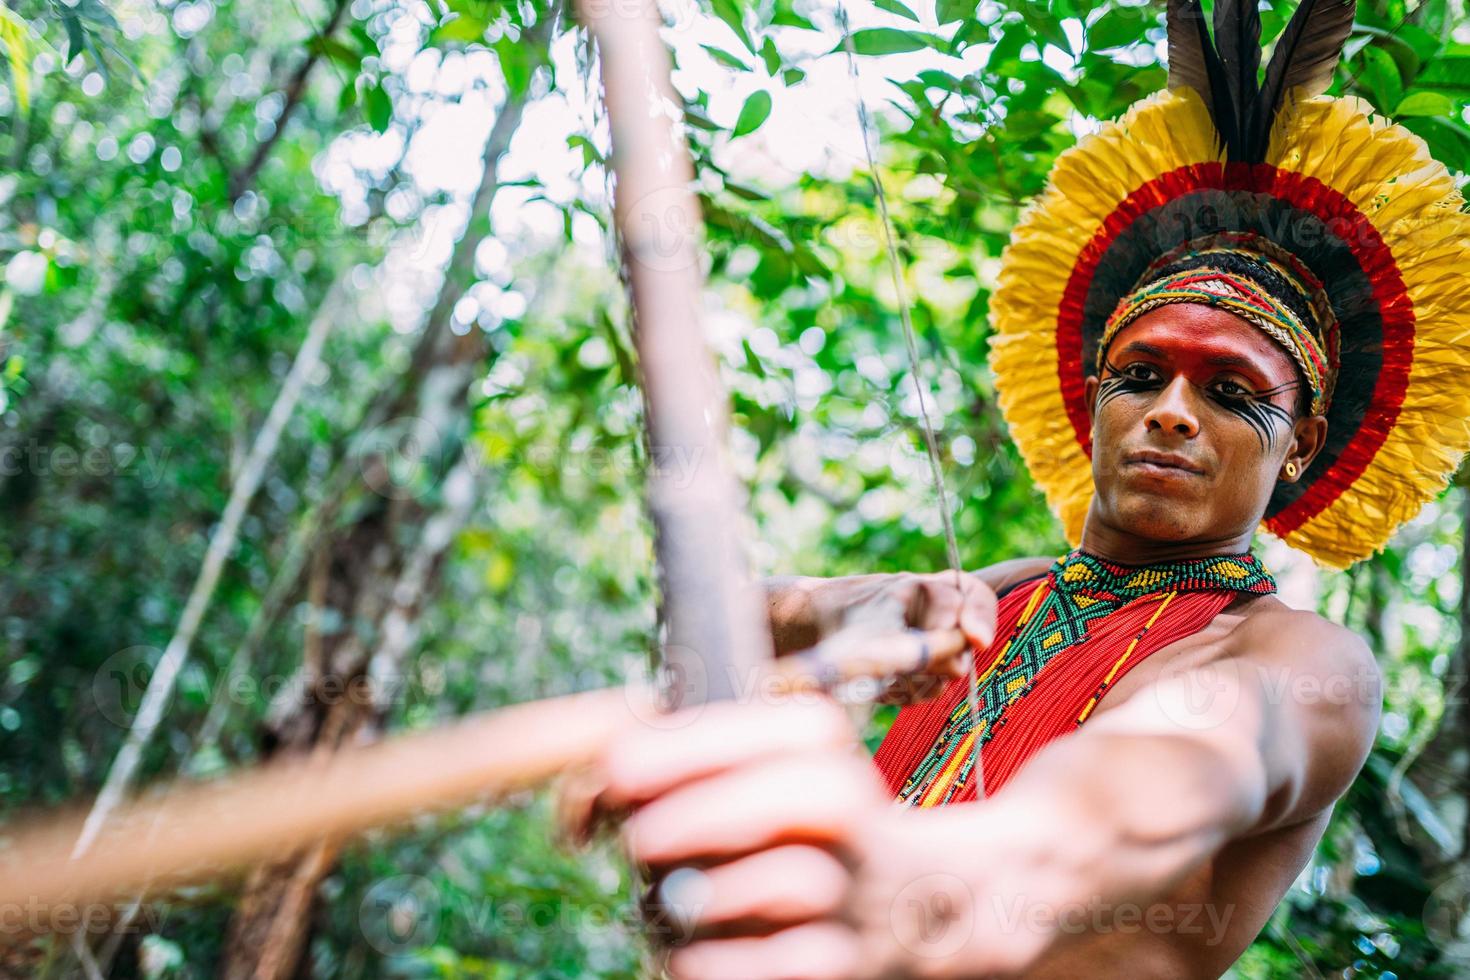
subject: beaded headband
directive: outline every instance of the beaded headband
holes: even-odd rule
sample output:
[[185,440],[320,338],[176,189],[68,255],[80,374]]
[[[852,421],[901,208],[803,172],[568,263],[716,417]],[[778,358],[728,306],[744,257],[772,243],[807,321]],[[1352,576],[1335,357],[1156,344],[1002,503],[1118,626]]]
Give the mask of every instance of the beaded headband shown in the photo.
[[[1117,333],[1149,311],[1174,303],[1198,303],[1226,310],[1256,326],[1288,353],[1300,370],[1308,390],[1311,415],[1324,415],[1331,397],[1336,365],[1336,322],[1317,282],[1299,269],[1263,253],[1255,241],[1248,248],[1242,236],[1213,236],[1207,247],[1184,252],[1183,268],[1158,274],[1154,271],[1180,265],[1180,249],[1153,263],[1139,288],[1121,298],[1107,321],[1098,346],[1098,370],[1102,368],[1106,350]],[[1295,292],[1303,308],[1313,311],[1318,322],[1307,322],[1263,280],[1274,277],[1277,291],[1284,287]],[[1257,270],[1257,277],[1223,268],[1227,254],[1247,261],[1230,263]],[[1325,351],[1318,330],[1329,339]]]

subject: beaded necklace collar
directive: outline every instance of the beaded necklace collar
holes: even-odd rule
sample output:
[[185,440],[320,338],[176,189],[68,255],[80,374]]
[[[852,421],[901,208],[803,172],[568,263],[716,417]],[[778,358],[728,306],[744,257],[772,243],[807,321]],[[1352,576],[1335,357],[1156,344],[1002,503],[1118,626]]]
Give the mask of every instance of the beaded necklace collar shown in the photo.
[[[1213,609],[1223,608],[1224,596],[1234,593],[1268,594],[1276,591],[1275,581],[1253,554],[1214,556],[1143,565],[1124,565],[1078,550],[1058,559],[1040,582],[1023,584],[1003,599],[1000,621],[1005,632],[979,663],[977,712],[972,716],[966,701],[957,697],[923,757],[911,771],[896,796],[907,804],[927,807],[951,801],[971,777],[971,745],[977,740],[983,748],[1004,728],[1009,710],[1028,695],[1047,666],[1062,655],[1095,659],[1104,671],[1099,683],[1080,693],[1079,703],[1064,707],[1080,726],[1121,671],[1149,652],[1158,632],[1173,636],[1185,593],[1212,593],[1223,598]],[[1151,641],[1140,650],[1147,634]]]
[[1114,562],[1078,549],[1059,559],[1046,574],[1053,589],[1066,595],[1085,597],[1118,605],[1155,593],[1229,590],[1257,594],[1270,594],[1276,591],[1276,581],[1252,553],[1187,559],[1143,565],[1130,565]]

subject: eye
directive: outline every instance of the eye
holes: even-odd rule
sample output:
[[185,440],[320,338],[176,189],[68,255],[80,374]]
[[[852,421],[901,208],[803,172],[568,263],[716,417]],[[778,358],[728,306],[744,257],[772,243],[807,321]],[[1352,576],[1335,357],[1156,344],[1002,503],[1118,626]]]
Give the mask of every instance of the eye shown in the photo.
[[1142,362],[1134,362],[1123,367],[1120,373],[1125,377],[1137,381],[1145,381],[1154,380],[1157,376],[1157,371],[1151,366]]
[[1227,380],[1218,383],[1215,387],[1216,393],[1228,399],[1242,399],[1252,395],[1251,390],[1236,382]]

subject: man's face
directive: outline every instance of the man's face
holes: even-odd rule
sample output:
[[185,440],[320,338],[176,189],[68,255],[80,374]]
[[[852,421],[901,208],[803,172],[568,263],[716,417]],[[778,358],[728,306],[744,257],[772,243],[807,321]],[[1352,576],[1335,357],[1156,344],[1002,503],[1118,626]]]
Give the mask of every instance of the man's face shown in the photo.
[[1196,304],[1172,304],[1150,311],[1118,333],[1109,346],[1100,377],[1088,378],[1087,397],[1093,418],[1092,453],[1095,494],[1089,519],[1147,540],[1172,542],[1219,541],[1250,533],[1259,521],[1287,460],[1296,461],[1300,472],[1319,448],[1327,426],[1322,418],[1298,419],[1301,380],[1291,357],[1257,328],[1223,310]]

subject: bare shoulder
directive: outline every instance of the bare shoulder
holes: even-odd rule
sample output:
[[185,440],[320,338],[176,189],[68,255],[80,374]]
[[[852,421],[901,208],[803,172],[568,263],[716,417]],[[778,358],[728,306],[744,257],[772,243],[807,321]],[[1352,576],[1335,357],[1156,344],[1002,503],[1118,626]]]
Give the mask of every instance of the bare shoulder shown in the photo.
[[1380,678],[1380,671],[1372,652],[1362,637],[1356,633],[1315,613],[1290,608],[1273,596],[1264,596],[1242,609],[1239,623],[1229,632],[1224,645],[1226,654],[1266,665],[1290,667],[1297,671],[1361,674],[1365,678]]
[[1269,602],[1253,603],[1221,644],[1221,654],[1237,663],[1242,678],[1251,678],[1266,708],[1269,722],[1261,734],[1264,749],[1292,776],[1278,784],[1274,798],[1268,805],[1265,826],[1291,824],[1318,815],[1345,792],[1366,759],[1377,731],[1382,698],[1382,674],[1370,648],[1361,636],[1314,613],[1289,608],[1271,596]]

